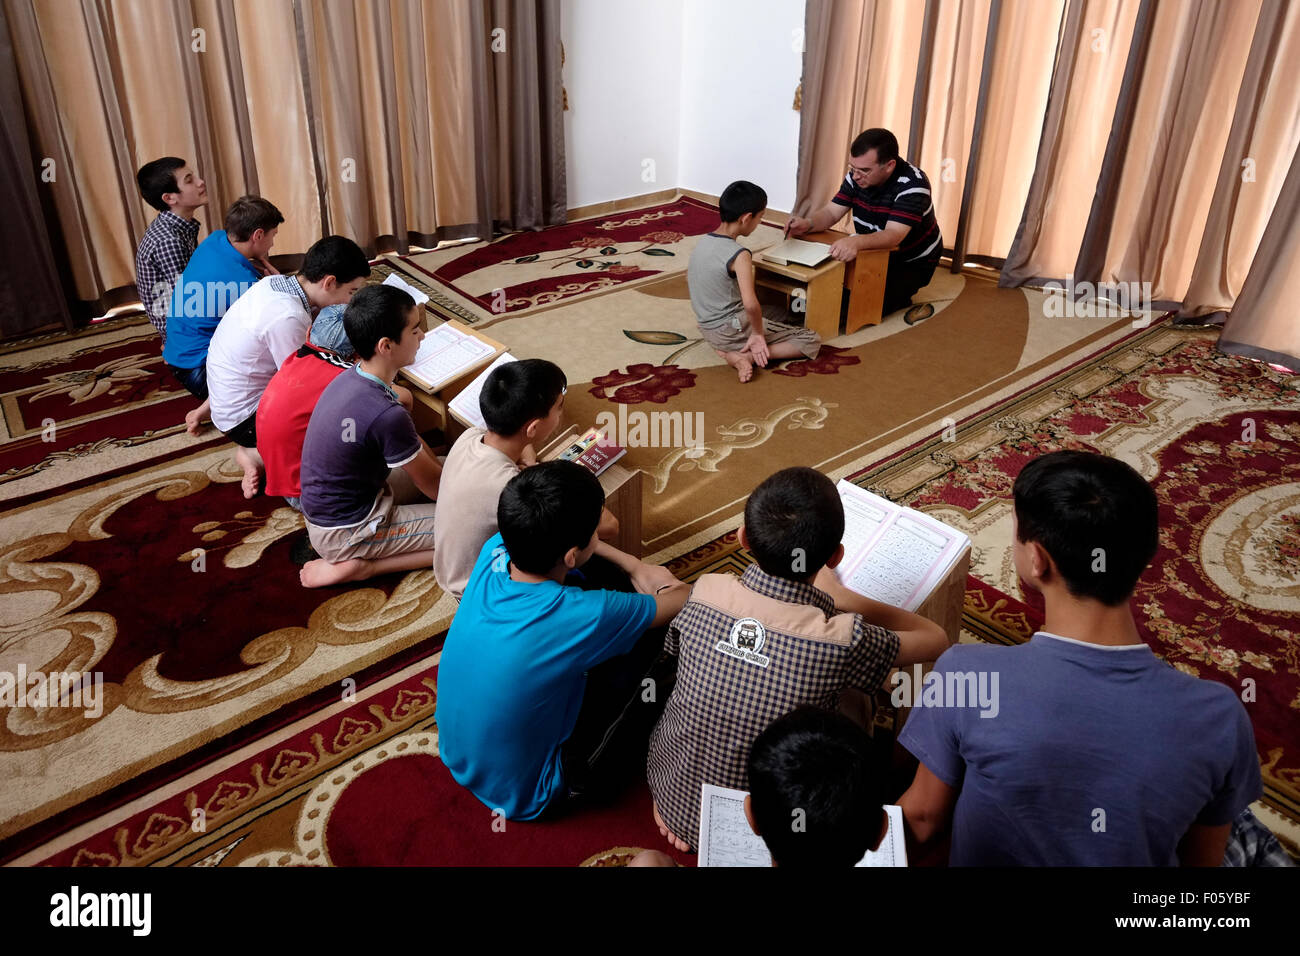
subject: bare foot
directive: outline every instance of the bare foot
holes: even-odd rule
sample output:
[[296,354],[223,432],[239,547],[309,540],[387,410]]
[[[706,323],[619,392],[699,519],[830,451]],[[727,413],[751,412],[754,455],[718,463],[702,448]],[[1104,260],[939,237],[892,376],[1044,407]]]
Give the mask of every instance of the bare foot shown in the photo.
[[185,420],[187,431],[191,436],[196,436],[202,431],[203,423],[210,418],[210,401],[205,399],[198,407],[194,409],[185,416]]
[[259,494],[263,470],[262,460],[255,450],[236,446],[236,460],[244,472],[241,484],[243,495],[246,499],[252,499]]
[[724,359],[736,370],[740,383],[746,383],[753,378],[753,362],[748,352],[728,352],[723,355]]
[[686,853],[690,852],[690,847],[687,842],[677,837],[668,827],[662,819],[657,809],[657,805],[653,805],[653,810],[654,820],[660,832],[672,846],[682,852]]
[[627,865],[631,867],[677,867],[676,862],[666,854],[657,850],[643,850],[634,857]]
[[352,580],[366,568],[367,561],[354,558],[335,564],[322,559],[317,559],[307,562],[300,570],[300,583],[307,588],[329,587]]

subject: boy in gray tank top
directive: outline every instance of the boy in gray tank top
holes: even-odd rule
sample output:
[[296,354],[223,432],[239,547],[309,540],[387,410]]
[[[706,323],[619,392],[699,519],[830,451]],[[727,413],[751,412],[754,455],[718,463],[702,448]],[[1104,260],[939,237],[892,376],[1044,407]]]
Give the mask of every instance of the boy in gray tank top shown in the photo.
[[767,199],[765,191],[753,183],[738,180],[725,188],[719,201],[720,223],[716,231],[701,237],[690,259],[687,272],[690,298],[702,336],[737,373],[741,383],[751,380],[755,366],[765,367],[771,358],[817,357],[822,341],[814,331],[782,320],[792,317],[787,310],[769,307],[767,314],[757,299],[751,252],[738,243],[738,237],[751,235],[761,222]]

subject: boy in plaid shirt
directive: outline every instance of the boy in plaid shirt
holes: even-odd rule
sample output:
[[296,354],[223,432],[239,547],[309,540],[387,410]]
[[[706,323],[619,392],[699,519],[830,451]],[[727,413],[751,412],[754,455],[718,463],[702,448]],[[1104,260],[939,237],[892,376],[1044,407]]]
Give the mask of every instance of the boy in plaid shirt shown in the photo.
[[748,499],[740,540],[756,559],[743,575],[705,575],[696,582],[689,601],[669,627],[663,648],[679,657],[676,683],[652,737],[647,766],[656,822],[662,834],[679,850],[689,851],[697,839],[702,784],[706,783],[748,791],[746,763],[752,743],[769,724],[803,704],[836,710],[842,692],[874,693],[892,667],[933,660],[949,646],[944,629],[930,620],[848,591],[831,570],[843,559],[844,512],[833,482],[812,468],[790,468],[770,476]]

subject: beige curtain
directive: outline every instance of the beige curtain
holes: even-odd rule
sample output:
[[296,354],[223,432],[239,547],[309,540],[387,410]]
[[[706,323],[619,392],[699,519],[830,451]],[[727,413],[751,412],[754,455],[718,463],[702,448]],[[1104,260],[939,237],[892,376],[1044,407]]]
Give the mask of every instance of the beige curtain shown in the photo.
[[1072,272],[1085,233],[1093,199],[1093,190],[1111,132],[1141,1],[1137,0],[1073,0],[1069,3],[1051,83],[1051,91],[1020,226],[1006,255],[1000,285],[1009,286],[1058,279]]
[[1150,37],[1136,77],[1137,93],[1123,151],[1103,164],[1102,177],[1117,169],[1113,203],[1095,207],[1075,273],[1083,278],[1109,282],[1151,282],[1154,301],[1180,301],[1187,290],[1212,201],[1216,198],[1215,175],[1225,148],[1233,110],[1259,12],[1260,0],[1189,0],[1178,4],[1156,3]]
[[1219,324],[1241,293],[1248,274],[1270,259],[1255,255],[1271,217],[1296,215],[1294,207],[1288,208],[1278,201],[1300,139],[1300,40],[1300,12],[1283,0],[1265,0],[1254,34],[1209,214],[1181,312],[1186,319],[1198,318],[1202,324]]
[[908,155],[908,138],[926,8],[915,0],[807,0],[805,30],[805,58],[798,168],[794,214],[805,215],[829,201],[846,175],[849,143],[864,128],[879,126],[891,129],[899,137],[900,151]]
[[[956,266],[968,260],[1001,262],[1008,253],[1017,232],[1034,168],[1066,4],[1065,0],[1003,0],[996,20],[991,55],[986,55],[985,91],[980,108],[981,135],[962,142],[971,157],[971,173],[961,194],[966,213],[944,236],[959,254],[953,259]],[[952,189],[941,190],[949,211],[952,205]]]
[[1294,371],[1300,371],[1300,325],[1296,305],[1300,298],[1300,152],[1293,155],[1288,174],[1239,295],[1225,324],[1218,346],[1224,351],[1278,364]]
[[217,225],[232,199],[251,191],[273,201],[286,216],[274,250],[290,263],[328,231],[348,235],[372,251],[490,232],[496,226],[535,227],[564,220],[565,200],[560,74],[559,0],[445,0],[436,4],[412,0],[62,0],[56,3],[3,0],[35,152],[56,162],[49,205],[76,297],[101,309],[133,296],[134,250],[154,212],[139,198],[133,175],[142,163],[165,154],[185,157],[208,182],[209,206],[198,215],[206,228]]

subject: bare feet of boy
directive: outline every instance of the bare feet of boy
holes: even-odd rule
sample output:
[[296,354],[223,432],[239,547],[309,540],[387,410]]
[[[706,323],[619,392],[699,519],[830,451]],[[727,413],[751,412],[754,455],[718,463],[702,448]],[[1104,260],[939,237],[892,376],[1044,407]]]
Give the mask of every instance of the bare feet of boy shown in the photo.
[[334,564],[322,559],[316,559],[306,563],[300,570],[300,583],[305,587],[311,588],[328,587],[353,580],[365,570],[367,563],[364,559],[351,559]]
[[748,352],[729,352],[724,354],[725,361],[736,370],[740,383],[746,383],[753,378],[753,364]]
[[657,805],[653,805],[653,810],[654,820],[660,831],[661,835],[665,837],[670,844],[681,852],[690,852],[690,847],[687,842],[677,837],[667,826],[663,821],[657,809]]
[[192,436],[197,436],[202,430],[204,422],[210,420],[210,403],[209,399],[204,399],[200,405],[185,415],[186,430]]
[[241,484],[243,494],[246,499],[252,499],[259,494],[262,475],[262,462],[260,456],[255,452],[237,445],[236,450],[236,460],[244,472]]

